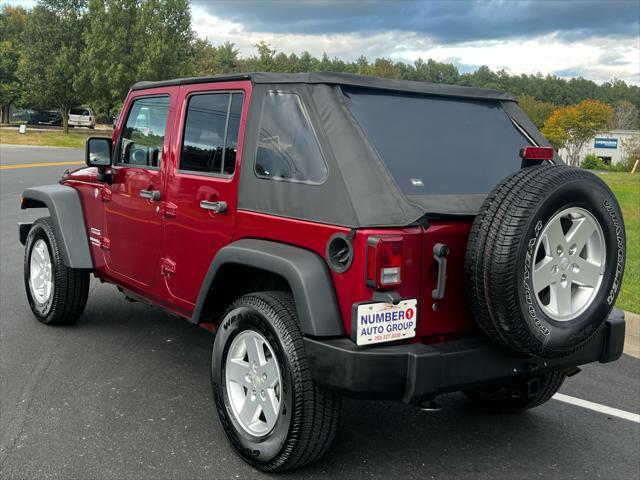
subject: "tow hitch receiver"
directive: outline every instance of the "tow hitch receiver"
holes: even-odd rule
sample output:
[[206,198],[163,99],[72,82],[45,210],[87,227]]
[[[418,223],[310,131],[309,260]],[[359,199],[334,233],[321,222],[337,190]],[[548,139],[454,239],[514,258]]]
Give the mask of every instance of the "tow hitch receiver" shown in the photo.
[[526,384],[527,384],[527,395],[528,397],[532,397],[537,396],[540,390],[540,377],[535,377],[530,379],[529,379]]

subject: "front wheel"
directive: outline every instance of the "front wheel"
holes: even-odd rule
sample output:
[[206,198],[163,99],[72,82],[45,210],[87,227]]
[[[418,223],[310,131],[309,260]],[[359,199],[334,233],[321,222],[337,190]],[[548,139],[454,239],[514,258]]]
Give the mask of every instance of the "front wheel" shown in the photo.
[[87,301],[89,286],[89,275],[87,270],[77,269],[67,267],[63,264],[59,245],[51,219],[47,217],[38,220],[34,223],[27,237],[25,244],[24,271],[24,279],[26,294],[31,310],[38,320],[47,325],[74,324],[83,312]]
[[246,462],[263,471],[278,472],[298,468],[316,460],[328,449],[337,429],[340,407],[340,398],[317,387],[310,374],[292,296],[283,292],[265,292],[246,295],[235,301],[225,315],[217,331],[212,354],[211,375],[214,397],[222,427],[231,445]]

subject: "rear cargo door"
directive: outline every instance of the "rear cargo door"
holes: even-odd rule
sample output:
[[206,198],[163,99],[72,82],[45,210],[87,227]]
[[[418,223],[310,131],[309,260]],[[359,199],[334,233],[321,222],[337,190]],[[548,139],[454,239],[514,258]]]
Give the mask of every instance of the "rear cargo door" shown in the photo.
[[[418,336],[446,335],[451,333],[462,334],[478,330],[465,299],[464,284],[464,263],[467,241],[472,222],[471,220],[457,220],[455,221],[431,221],[428,227],[423,227],[424,232],[422,236],[423,253],[422,280],[419,303],[421,306],[418,327]],[[449,252],[446,258],[446,276],[444,280],[444,295],[442,299],[434,299],[434,290],[438,288],[439,272],[439,263],[434,254],[434,246],[438,243],[447,245]]]

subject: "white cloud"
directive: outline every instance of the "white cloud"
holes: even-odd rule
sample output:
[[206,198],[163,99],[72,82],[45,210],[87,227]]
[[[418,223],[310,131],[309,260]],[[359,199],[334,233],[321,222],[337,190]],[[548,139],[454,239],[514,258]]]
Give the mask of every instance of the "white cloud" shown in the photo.
[[[569,43],[551,35],[519,40],[477,41],[457,44],[437,45],[424,35],[414,32],[389,31],[368,34],[354,33],[344,33],[327,35],[256,32],[247,31],[243,24],[230,21],[210,15],[196,5],[192,7],[193,27],[199,36],[208,38],[211,43],[218,44],[228,41],[235,43],[244,57],[255,53],[253,45],[262,40],[266,41],[279,51],[287,53],[309,51],[312,55],[319,56],[325,52],[331,57],[352,60],[363,54],[370,58],[387,57],[410,62],[420,58],[454,62],[463,65],[486,65],[495,70],[503,68],[513,74],[553,73],[564,77],[581,76],[601,83],[615,77],[633,84],[640,84],[640,50],[637,38],[629,39],[592,38]],[[601,60],[615,57],[615,61]]]
[[[616,77],[635,84],[640,84],[640,57],[637,40],[627,41],[596,38],[574,43],[563,42],[551,35],[520,41],[516,40],[475,42],[455,45],[435,46],[428,49],[408,49],[400,53],[392,55],[411,60],[428,57],[441,61],[455,57],[460,64],[475,65],[486,65],[494,70],[503,69],[515,74],[554,73],[565,77],[576,76],[570,72],[575,72],[587,78],[601,82]],[[615,58],[615,62],[599,63],[602,57]]]
[[[552,34],[525,39],[478,41],[453,44],[437,44],[422,33],[393,30],[370,33],[301,34],[258,32],[248,31],[243,24],[211,15],[200,5],[192,5],[193,27],[197,34],[215,44],[231,41],[239,48],[243,57],[256,53],[253,45],[263,39],[279,51],[287,53],[307,51],[316,56],[326,53],[330,56],[352,61],[362,54],[369,58],[386,57],[411,62],[419,58],[450,62],[460,65],[466,70],[470,66],[487,65],[494,70],[503,68],[513,74],[551,73],[564,77],[582,76],[601,83],[614,77],[640,86],[640,36],[628,39],[622,38],[594,37],[570,42]],[[35,2],[31,0],[14,0],[0,2],[31,7]]]

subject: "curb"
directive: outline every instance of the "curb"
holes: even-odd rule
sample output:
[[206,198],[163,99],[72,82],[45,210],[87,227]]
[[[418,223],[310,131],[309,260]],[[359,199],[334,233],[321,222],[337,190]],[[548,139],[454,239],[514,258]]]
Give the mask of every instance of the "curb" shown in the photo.
[[636,358],[640,358],[640,314],[626,311],[625,312],[626,331],[625,336],[624,353]]

